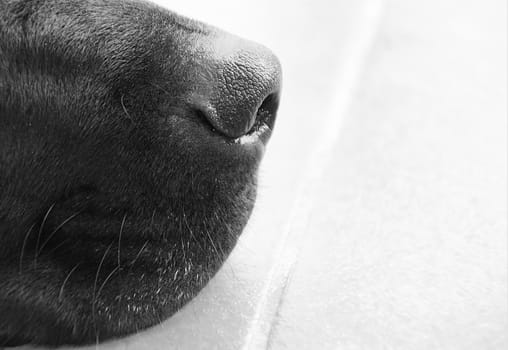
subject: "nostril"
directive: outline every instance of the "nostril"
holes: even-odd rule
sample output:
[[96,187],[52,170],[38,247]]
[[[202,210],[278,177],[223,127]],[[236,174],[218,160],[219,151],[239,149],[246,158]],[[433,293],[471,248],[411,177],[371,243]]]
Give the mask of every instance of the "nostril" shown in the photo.
[[217,111],[212,107],[205,108],[202,106],[198,106],[194,105],[193,113],[203,124],[208,125],[210,130],[223,136],[229,139],[234,139],[240,136],[254,133],[264,128],[273,129],[275,122],[280,99],[279,91],[268,95],[257,109],[251,118],[251,121],[244,132],[238,135],[232,135],[224,131],[215,121],[217,118]]
[[259,129],[263,125],[269,126],[269,129],[273,129],[279,104],[279,93],[272,93],[266,97],[258,109],[256,113],[256,118],[254,123],[248,133]]

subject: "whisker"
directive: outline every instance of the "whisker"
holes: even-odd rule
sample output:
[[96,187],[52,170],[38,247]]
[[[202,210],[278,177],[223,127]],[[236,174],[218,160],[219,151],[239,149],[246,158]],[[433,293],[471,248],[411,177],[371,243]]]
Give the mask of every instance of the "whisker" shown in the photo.
[[192,239],[196,242],[202,251],[205,252],[205,250],[201,244],[197,239],[193,232],[193,231],[187,221],[185,213],[183,213],[183,220],[187,228],[188,229]]
[[121,104],[124,112],[127,116],[127,120],[128,118],[131,122],[132,120],[132,119],[130,115],[125,106],[124,101],[124,97],[123,93],[121,97],[120,101],[121,99]]
[[24,255],[24,250],[25,252],[27,242],[30,235],[35,225],[35,223],[31,225],[29,229],[25,235],[22,246],[20,255],[19,264],[19,273],[23,272],[22,271],[22,262]]
[[72,274],[81,264],[81,262],[80,262],[70,270],[70,271],[67,275],[63,282],[59,293],[58,300],[61,300],[63,295],[64,288],[66,283],[69,279]]
[[130,267],[129,272],[131,271],[135,263],[138,259],[149,242],[147,239],[144,244],[143,244],[135,257],[130,263]]
[[209,232],[205,227],[204,230],[214,250],[215,251],[218,258],[221,259],[224,257],[224,252],[222,258],[218,251]]
[[62,227],[73,219],[78,215],[84,211],[81,210],[72,215],[63,221],[59,226],[55,228],[52,232],[41,245],[37,253],[39,256],[43,249],[50,240]]
[[101,292],[105,286],[106,284],[113,275],[114,273],[120,269],[120,266],[116,266],[110,273],[103,282],[99,289],[98,290],[96,297],[97,298],[98,298]]
[[36,268],[37,264],[37,260],[39,247],[41,235],[45,224],[49,215],[54,207],[56,203],[53,203],[50,207],[46,213],[40,226],[36,243],[34,259],[34,265]]
[[118,267],[120,267],[121,253],[120,254],[121,246],[121,242],[122,234],[124,227],[127,215],[126,213],[123,218],[119,234],[118,240],[118,244],[117,259]]
[[[219,216],[217,212],[215,211],[214,213],[219,223],[220,221],[221,225],[226,227],[227,230],[227,224],[224,222],[223,221]],[[219,249],[221,252],[224,258],[228,257],[227,256],[220,245],[219,244]],[[228,232],[229,234],[229,231]]]
[[[232,235],[232,233],[228,225],[222,220],[217,212],[218,211],[214,211],[214,215],[219,223],[220,221],[225,228],[226,226],[226,229],[228,233],[230,239],[233,238]],[[226,262],[226,263],[228,266],[234,279],[239,280],[238,277],[237,277],[232,264]],[[219,245],[219,248],[225,260],[227,257],[227,256],[221,247]]]
[[113,244],[112,242],[107,248],[104,253],[98,266],[98,268],[96,272],[95,280],[94,281],[93,298],[95,299],[96,296],[97,284],[101,268],[107,255]]
[[92,303],[92,316],[96,333],[97,338],[98,337],[97,333],[96,314],[96,296],[97,286],[98,280],[102,266],[107,255],[113,244],[113,241],[107,248],[98,266],[94,282],[93,294]]
[[65,240],[64,240],[57,245],[55,246],[49,251],[46,253],[49,255],[54,252],[63,245],[69,242],[68,241],[66,238]]

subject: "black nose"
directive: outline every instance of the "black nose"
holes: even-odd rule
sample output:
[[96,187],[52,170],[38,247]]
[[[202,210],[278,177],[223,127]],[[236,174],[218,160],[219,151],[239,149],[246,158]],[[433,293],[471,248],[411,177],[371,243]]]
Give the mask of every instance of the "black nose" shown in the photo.
[[255,124],[262,122],[272,129],[278,107],[281,84],[281,69],[279,61],[271,51],[260,45],[231,36],[220,35],[201,51],[197,62],[195,86],[188,100],[192,107],[206,119],[216,131],[230,138],[237,138],[251,131]]

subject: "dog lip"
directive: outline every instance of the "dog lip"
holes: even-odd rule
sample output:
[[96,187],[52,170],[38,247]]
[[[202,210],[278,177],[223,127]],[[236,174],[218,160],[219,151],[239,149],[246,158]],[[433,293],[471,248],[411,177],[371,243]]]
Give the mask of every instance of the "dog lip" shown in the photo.
[[260,143],[266,144],[271,135],[272,130],[266,123],[262,122],[258,125],[254,125],[248,133],[237,138],[233,140],[233,143],[243,145],[252,144],[262,142]]

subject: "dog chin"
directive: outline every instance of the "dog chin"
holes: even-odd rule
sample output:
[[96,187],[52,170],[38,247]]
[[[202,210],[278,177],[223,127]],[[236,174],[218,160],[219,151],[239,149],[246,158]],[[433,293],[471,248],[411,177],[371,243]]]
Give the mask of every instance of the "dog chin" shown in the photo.
[[[24,246],[25,251],[39,251],[38,256],[21,256],[19,270],[11,274],[10,289],[20,291],[27,298],[7,312],[9,318],[24,317],[22,324],[32,324],[34,333],[23,339],[11,339],[9,344],[32,342],[50,345],[93,343],[129,334],[159,323],[177,311],[197,294],[217,272],[233,248],[248,219],[255,200],[255,175],[233,199],[230,191],[224,192],[222,196],[215,193],[213,202],[201,202],[196,199],[187,198],[186,203],[194,203],[192,207],[173,208],[162,211],[155,209],[146,217],[147,208],[138,208],[123,216],[109,217],[92,207],[77,208],[78,204],[86,202],[72,197],[49,208],[38,227],[32,227],[26,235],[40,235],[41,239],[32,241],[33,247]],[[87,192],[88,199],[93,198],[92,194]],[[76,197],[84,195],[77,192]]]

